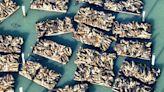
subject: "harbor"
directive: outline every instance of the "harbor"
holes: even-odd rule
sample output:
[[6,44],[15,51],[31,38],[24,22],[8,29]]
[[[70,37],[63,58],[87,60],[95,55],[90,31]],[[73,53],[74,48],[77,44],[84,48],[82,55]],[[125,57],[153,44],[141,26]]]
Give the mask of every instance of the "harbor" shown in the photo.
[[[12,37],[22,37],[23,39],[21,42],[19,39],[18,44],[22,46],[10,47],[13,48],[5,52],[1,52],[4,54],[19,54],[24,53],[23,57],[28,63],[28,59],[35,63],[35,60],[30,60],[36,58],[36,62],[38,62],[45,67],[51,70],[54,70],[62,75],[60,80],[56,83],[50,86],[56,89],[59,88],[63,88],[68,85],[71,90],[75,84],[79,84],[75,82],[82,82],[74,80],[74,74],[77,69],[75,61],[76,61],[78,51],[79,51],[82,44],[87,46],[88,43],[82,43],[83,39],[80,39],[81,41],[76,40],[73,36],[74,36],[73,32],[76,32],[78,25],[81,23],[74,21],[74,18],[83,4],[81,3],[76,6],[77,2],[75,1],[71,2],[71,5],[69,5],[69,9],[67,14],[43,11],[42,14],[39,13],[40,11],[30,9],[29,5],[30,1],[28,0],[21,2],[16,2],[19,6],[25,5],[26,9],[26,16],[22,15],[21,9],[20,9],[12,15],[14,16],[8,17],[0,26],[2,28],[1,35],[12,35]],[[119,66],[120,68],[126,56],[132,59],[140,60],[140,63],[148,63],[153,65],[146,65],[151,66],[150,70],[155,68],[159,68],[159,71],[154,70],[158,76],[157,79],[155,78],[156,83],[152,82],[148,83],[151,85],[156,85],[151,87],[145,83],[136,81],[131,78],[128,79],[121,77],[123,81],[128,80],[130,82],[134,81],[136,85],[138,91],[148,91],[154,90],[158,92],[162,92],[163,88],[164,87],[160,86],[163,82],[161,78],[163,75],[163,61],[162,63],[163,50],[162,37],[164,37],[160,34],[164,33],[160,30],[164,28],[160,26],[162,21],[159,12],[158,18],[154,16],[157,8],[154,8],[148,17],[147,15],[144,23],[149,23],[151,26],[151,30],[140,29],[135,29],[136,31],[139,30],[142,32],[146,32],[146,34],[137,34],[137,32],[134,36],[132,32],[130,35],[123,35],[124,37],[117,35],[111,38],[109,38],[118,44],[121,39],[125,39],[125,41],[134,43],[136,42],[140,49],[140,45],[144,46],[148,42],[146,46],[148,49],[148,53],[145,53],[145,57],[143,54],[138,56],[134,56],[137,50],[134,51],[133,55],[129,57],[129,56],[117,55],[117,51],[116,54],[116,58],[113,71],[116,76],[114,76],[114,80],[119,83],[121,82],[117,80],[117,72]],[[71,48],[71,56],[69,53],[69,57],[61,62],[62,61],[56,60],[51,59],[53,58],[48,58],[41,55],[33,54],[33,50],[37,43],[41,41],[42,39],[46,39],[63,46]],[[45,36],[39,37],[37,31],[36,27],[36,23],[49,20],[54,20],[58,19],[63,20],[66,16],[70,17],[73,22],[73,28],[75,29],[68,33],[63,33],[60,31],[56,31],[60,34],[55,35]],[[24,77],[17,73],[13,73],[7,72],[15,76],[15,82],[14,86],[15,92],[19,92],[19,87],[24,92],[44,92],[51,91],[46,86],[42,85],[30,80],[30,78]],[[92,92],[111,92],[115,89],[111,86],[106,86],[98,82],[95,83],[89,80],[89,86],[87,91]],[[88,47],[94,51],[98,51],[98,53],[102,53],[105,49],[105,53],[111,53],[116,52],[110,49],[114,49],[115,45],[111,44],[102,49],[96,45],[94,47],[95,41]],[[136,21],[135,17],[131,19],[127,19],[126,22],[120,18],[121,14],[111,14],[116,17],[112,23],[118,20],[120,24],[124,24],[133,23],[132,21],[139,23],[141,22]],[[91,25],[85,24],[87,26],[97,29],[98,34],[99,32],[103,35],[109,35],[108,31],[113,33],[112,27],[107,30]],[[151,7],[155,1],[150,2],[144,1],[146,14],[148,14]],[[19,62],[21,68],[27,64],[22,62],[22,60],[15,60]],[[32,69],[36,69],[37,73],[39,73],[40,67],[39,65],[39,69],[35,67],[30,68]],[[15,45],[14,41],[10,41],[9,47],[11,43]],[[35,79],[36,75],[32,75],[32,79]],[[94,8],[94,10],[102,11],[103,10]],[[105,11],[104,14],[110,14],[109,12]],[[5,70],[5,64],[2,69]],[[153,19],[154,21],[150,20],[149,18]],[[6,74],[2,72],[1,75]],[[127,30],[124,31],[128,34]],[[124,83],[128,86],[128,83]],[[140,84],[144,87],[139,86]],[[14,47],[16,50],[13,50]],[[15,55],[11,55],[12,57]],[[34,73],[32,72],[30,75]],[[112,83],[111,85],[116,83]],[[21,71],[21,69],[18,70]],[[161,2],[163,1],[158,1]],[[90,4],[92,3],[87,3]],[[55,44],[51,45],[52,46]],[[144,81],[146,80],[141,80]]]
[[157,80],[160,74],[160,69],[146,66],[144,64],[140,65],[142,64],[137,64],[136,62],[132,61],[129,60],[128,62],[126,59],[126,62],[125,60],[121,66],[118,76],[115,81],[113,88],[114,91],[117,92],[122,92],[127,90],[131,92],[135,91],[140,92],[151,92],[153,89],[152,85],[154,85],[154,84]]
[[60,63],[64,64],[68,63],[69,59],[69,57],[70,57],[72,53],[72,49],[69,47],[67,47],[63,45],[61,45],[50,40],[42,39],[37,43],[36,44],[36,45],[33,49],[33,53],[47,58],[51,59]]
[[41,22],[36,23],[36,29],[38,33],[38,37],[48,36],[52,36],[64,34],[73,32],[74,30],[72,22],[70,18],[68,17],[66,17],[66,18],[62,20],[58,19],[54,20],[49,20]]
[[74,20],[79,23],[83,23],[94,27],[99,28],[106,31],[110,31],[110,30],[112,27],[113,21],[114,23],[115,16],[114,16],[111,14],[105,14],[105,13],[101,11],[97,11],[88,7],[86,8],[80,8],[80,9],[76,15],[75,14]]
[[3,92],[14,92],[14,87],[13,87],[15,82],[13,76],[11,75],[5,75],[7,76],[0,77],[0,82],[1,80],[0,87],[0,91]]
[[112,42],[116,40],[117,39],[113,36],[104,35],[103,33],[96,29],[85,25],[83,24],[79,24],[77,29],[78,30],[74,32],[74,34],[73,38],[80,42],[85,44],[92,45],[95,47],[97,47],[101,49],[102,51],[106,51],[110,46]]
[[11,0],[1,0],[4,2],[0,2],[0,7],[1,13],[0,18],[0,22],[2,22],[7,18],[13,14],[15,13],[13,12],[16,12],[19,8],[19,7],[16,3]]
[[57,12],[65,12],[63,13],[67,12],[68,8],[68,6],[69,0],[63,0],[65,1],[61,0],[54,1],[52,0],[33,0],[33,2],[31,2],[31,8],[30,6],[31,9],[40,10],[50,11]]
[[113,69],[115,62],[114,60],[116,59],[116,54],[114,53],[106,54],[108,53],[102,53],[102,54],[97,51],[85,48],[81,48],[77,54],[77,59],[75,60],[75,64],[77,64],[77,69],[75,73],[74,80],[81,81],[87,81],[91,83],[92,84],[103,85],[101,86],[111,87],[114,81],[114,75],[115,77],[114,71],[114,67]]
[[149,60],[151,59],[152,43],[150,42],[143,42],[128,40],[130,41],[125,40],[121,40],[116,44],[115,48],[114,48],[118,55],[131,57],[133,58],[137,58],[142,59]]
[[54,89],[52,92],[65,92],[69,91],[70,92],[75,91],[76,92],[77,91],[82,92],[87,91],[88,87],[88,86],[87,82],[86,84],[84,83],[82,84],[76,84],[73,86],[72,86],[67,85],[63,88]]
[[113,30],[113,34],[114,34],[121,38],[134,38],[147,39],[151,39],[151,35],[152,37],[151,32],[152,34],[151,29],[151,24],[147,23],[143,23],[133,22],[135,21],[128,23],[125,24],[119,23],[117,20],[114,24]]

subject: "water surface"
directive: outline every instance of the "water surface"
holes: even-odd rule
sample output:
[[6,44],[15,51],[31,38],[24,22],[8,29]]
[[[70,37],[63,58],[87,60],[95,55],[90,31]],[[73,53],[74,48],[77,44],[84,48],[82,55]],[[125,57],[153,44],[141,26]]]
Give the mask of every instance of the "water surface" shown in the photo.
[[[27,12],[27,16],[25,17],[22,16],[22,12],[20,8],[16,13],[0,24],[0,30],[1,28],[0,34],[9,34],[15,36],[21,36],[24,38],[25,42],[23,46],[23,52],[25,52],[25,55],[26,59],[35,59],[34,56],[35,57],[37,57],[41,60],[39,62],[43,64],[44,66],[48,66],[51,69],[53,69],[62,74],[63,76],[57,85],[57,87],[63,87],[63,86],[68,84],[72,85],[76,82],[74,81],[73,80],[73,76],[76,69],[76,64],[75,66],[74,62],[76,55],[77,50],[81,45],[82,44],[72,39],[72,34],[70,34],[62,35],[48,38],[46,39],[51,39],[64,45],[70,46],[73,50],[73,54],[68,64],[64,65],[58,63],[51,60],[34,55],[31,57],[28,56],[31,54],[32,49],[31,47],[35,45],[35,43],[37,40],[37,36],[35,28],[35,24],[37,21],[49,19],[63,18],[67,16],[73,17],[79,9],[84,4],[78,4],[80,5],[75,4],[75,0],[70,0],[69,9],[67,13],[61,13],[51,12],[32,10],[29,9],[30,4],[30,0],[14,0],[20,5],[25,5],[26,7]],[[164,36],[163,37],[164,31],[164,27],[163,22],[164,24],[164,11],[163,13],[164,7],[164,0],[144,0],[145,4],[146,16],[146,20],[152,24],[153,24],[153,28],[152,32],[153,34],[152,38],[153,44],[153,52],[157,57],[156,62],[156,66],[160,68],[161,68],[161,76],[158,81],[155,88],[156,88],[155,92],[164,92],[164,80],[162,79],[164,76],[163,68],[164,66]],[[24,92],[47,92],[47,89],[17,74],[14,74],[14,75],[16,79],[16,85],[15,83],[16,88],[16,92],[19,92],[19,87],[23,87]],[[127,22],[127,21],[136,20],[141,21],[141,18],[133,16],[122,14],[116,14],[114,13],[120,21]],[[110,88],[105,87],[96,85],[90,85],[89,92],[112,92]],[[119,57],[116,61],[116,67],[118,68],[124,59],[126,57]]]

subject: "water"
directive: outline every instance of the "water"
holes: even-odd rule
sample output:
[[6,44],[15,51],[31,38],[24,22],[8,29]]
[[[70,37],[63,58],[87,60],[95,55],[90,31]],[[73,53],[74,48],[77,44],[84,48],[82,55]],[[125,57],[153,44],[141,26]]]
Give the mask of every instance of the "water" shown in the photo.
[[[10,17],[1,24],[0,25],[0,30],[1,28],[0,34],[9,34],[15,36],[21,36],[24,38],[25,42],[23,46],[23,51],[25,54],[25,58],[28,59],[34,59],[33,57],[29,58],[28,55],[31,54],[32,49],[31,47],[35,45],[35,43],[37,40],[37,36],[35,28],[35,22],[42,20],[50,19],[63,18],[67,16],[73,17],[82,4],[81,5],[77,5],[75,4],[75,0],[69,0],[71,1],[68,12],[64,14],[65,13],[59,13],[42,11],[30,10],[29,8],[30,4],[30,0],[14,0],[20,5],[24,5],[26,6],[27,16],[23,17],[21,9],[18,10],[14,15]],[[156,66],[161,68],[161,76],[158,81],[156,85],[156,89],[155,92],[164,92],[164,87],[161,85],[164,85],[164,80],[162,80],[162,77],[164,77],[163,67],[164,65],[163,59],[164,55],[164,39],[163,41],[164,35],[163,37],[164,31],[164,27],[162,23],[163,23],[164,19],[164,12],[161,10],[164,10],[164,0],[145,0],[146,20],[147,21],[152,23],[153,25],[153,34],[152,38],[153,44],[153,53],[157,56],[156,59]],[[40,60],[39,62],[43,64],[44,66],[48,66],[51,69],[53,69],[62,74],[63,76],[62,78],[57,85],[57,87],[62,87],[67,84],[73,85],[76,81],[73,81],[73,76],[76,69],[76,64],[75,66],[74,62],[76,55],[77,49],[82,45],[78,42],[77,42],[71,38],[72,34],[66,34],[68,35],[64,35],[47,38],[47,39],[51,39],[64,45],[70,46],[73,50],[73,54],[71,58],[69,63],[65,65],[62,65],[58,63],[35,55],[32,56],[38,57]],[[16,85],[16,92],[19,92],[19,87],[23,87],[24,92],[46,92],[48,91],[44,87],[40,86],[33,82],[17,74],[14,74],[15,79],[16,77],[16,82],[15,87]],[[106,87],[94,85],[90,85],[89,92],[112,92],[111,89]],[[136,20],[141,21],[141,18],[123,14],[118,14],[117,17],[120,21],[125,21]],[[116,62],[117,62],[116,68],[120,68],[119,67],[125,57],[119,57]]]

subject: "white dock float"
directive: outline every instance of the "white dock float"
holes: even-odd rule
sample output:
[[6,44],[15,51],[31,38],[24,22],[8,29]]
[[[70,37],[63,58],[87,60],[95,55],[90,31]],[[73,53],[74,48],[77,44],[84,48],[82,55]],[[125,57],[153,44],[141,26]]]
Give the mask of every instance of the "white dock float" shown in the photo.
[[145,17],[146,11],[143,11],[142,14],[142,22],[145,22]]
[[25,6],[22,6],[22,10],[23,16],[26,16]]
[[22,63],[24,66],[25,62],[24,53],[21,54],[22,59]]
[[33,0],[30,0],[30,4],[34,3],[33,2]]
[[155,55],[153,53],[152,58],[152,64],[154,67],[155,63]]
[[23,92],[23,87],[19,87],[19,92]]

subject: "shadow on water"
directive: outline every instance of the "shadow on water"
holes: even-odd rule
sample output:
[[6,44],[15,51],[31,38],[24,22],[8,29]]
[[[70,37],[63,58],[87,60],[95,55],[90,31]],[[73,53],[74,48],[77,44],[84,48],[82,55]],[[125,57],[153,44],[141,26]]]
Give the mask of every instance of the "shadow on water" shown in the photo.
[[37,21],[42,21],[53,20],[59,18],[60,19],[64,19],[66,15],[66,13],[62,13],[55,15],[47,16],[43,18],[41,18]]
[[0,30],[0,34],[7,35],[9,35],[19,37],[24,37],[22,38],[26,40],[28,38],[29,34],[30,33],[24,32],[19,32],[16,30],[4,30],[4,28],[0,28],[1,32]]
[[110,53],[116,53],[114,49],[116,42],[114,40],[105,52]]
[[68,13],[70,10],[71,5],[73,5],[73,1],[75,0],[67,0],[69,1],[68,6]]
[[[141,22],[142,22],[142,21],[141,17],[129,15],[126,16],[132,16],[130,17],[125,17],[127,18],[121,17],[119,17],[115,20],[117,20],[122,23],[126,23],[134,21]],[[146,23],[149,23],[154,26],[155,25],[154,20],[155,19],[146,19]],[[153,29],[151,30],[154,30],[154,28],[152,26]],[[121,13],[120,15],[122,15]]]
[[12,1],[17,2],[15,3],[21,6],[23,4],[23,0],[14,0]]
[[101,52],[100,48],[92,46],[93,45],[81,44],[83,45],[79,48],[88,49],[92,49],[97,51],[101,53],[102,51]]
[[115,79],[117,77],[121,66],[126,57],[120,57],[116,56],[118,57],[113,61],[115,61],[114,68],[114,74],[116,75]]
[[32,86],[33,82],[32,80],[25,90],[28,91],[28,89]]
[[79,3],[75,1],[77,0],[70,0],[70,1],[69,5],[70,3],[69,7],[70,5],[68,12],[66,13],[76,13],[80,8],[81,7],[86,6],[86,3]]
[[149,12],[148,12],[146,17],[149,17],[152,12],[157,5],[160,0],[155,0],[155,2],[152,7],[151,7]]
[[[70,58],[69,62],[65,65],[64,66],[64,71],[65,69],[63,76],[56,86],[57,87],[64,87],[66,85],[72,85],[73,86],[76,82],[72,79],[74,78],[74,74],[76,70],[77,67],[74,62],[76,58],[76,54],[78,50],[78,48],[79,48],[81,44],[78,44],[75,49],[75,50]],[[65,76],[66,75],[68,76]]]
[[46,37],[43,37],[48,40],[51,40],[59,44],[69,47],[71,47],[71,48],[74,52],[78,43],[77,41],[65,38],[61,37],[62,35],[58,36]]
[[155,33],[157,34],[153,33],[155,34],[152,36],[152,42],[155,43],[156,43],[155,39],[157,39],[157,38],[160,33]]
[[138,64],[142,63],[140,64],[146,64],[147,66],[151,66],[151,61],[149,60],[140,59],[136,58],[127,57],[125,60],[130,62],[133,61]]
[[61,85],[56,85],[55,89],[56,88],[63,88],[67,85],[68,85],[72,86],[76,84],[77,82],[72,79],[73,80],[70,80],[66,82]]
[[[164,67],[163,68],[164,64],[157,64],[156,63],[155,68],[159,68],[160,70],[160,74],[162,75]],[[156,89],[158,85],[157,84],[157,83],[153,85],[154,90]],[[161,78],[162,80],[162,76],[160,77],[159,75],[159,80]],[[161,92],[164,92],[164,88],[163,88]],[[155,92],[157,91],[153,91]],[[158,82],[158,81],[157,80],[157,82]]]
[[[32,81],[31,81],[28,86],[25,86],[28,88],[22,90],[25,90],[25,92],[28,92],[31,87],[33,87],[33,84],[36,84],[38,86],[42,86],[38,84]],[[47,92],[47,89],[45,87],[44,90],[41,92]]]
[[71,13],[67,12],[66,15],[67,17],[71,17],[72,21],[73,20],[75,15],[77,14],[75,13]]
[[[138,16],[133,16],[133,15],[125,15],[125,14],[121,14],[120,12],[119,14],[118,17],[116,17],[116,20],[122,23],[128,23],[128,22],[137,21],[137,22],[141,22],[142,20],[141,20],[141,17],[138,17]],[[125,16],[124,15],[125,15]],[[126,16],[126,17],[125,17]]]
[[25,47],[26,40],[28,39],[29,35],[29,33],[25,32],[19,32],[16,30],[11,30],[13,31],[9,30],[5,30],[2,28],[0,28],[1,29],[0,34],[1,35],[10,35],[14,37],[22,37],[24,41],[24,43],[22,47],[22,51],[24,51]]
[[[12,75],[14,79],[14,81],[17,81],[18,77],[18,73],[14,72],[12,73],[6,72],[2,72],[4,73],[0,73],[0,77],[3,77],[7,75]],[[14,89],[15,91],[15,87],[16,89],[18,85],[18,82],[15,82],[14,85]]]
[[[40,56],[38,55],[32,54],[28,59],[28,60],[32,60],[31,61],[40,63],[43,67],[47,67],[48,69],[56,71],[56,72],[61,74],[62,76],[64,72],[63,65],[56,62],[48,59]],[[29,86],[26,88],[28,88],[32,87],[31,83],[32,85],[32,81]],[[43,92],[46,92],[46,90],[43,90]],[[37,75],[37,74],[36,73],[36,75]]]
[[62,74],[64,73],[63,65],[55,61],[50,60],[46,58],[42,57],[38,55],[32,54],[28,59],[28,60],[32,60],[32,61],[40,63],[43,67],[48,67],[48,69],[54,70],[59,73]]
[[[72,86],[72,87],[78,84],[84,84],[87,83],[87,84],[90,84],[91,83],[85,82],[85,81],[80,82],[80,81],[74,81],[74,80],[70,80],[70,81],[64,83],[63,85],[60,85],[60,86],[57,85],[54,89],[57,89],[57,88],[64,88],[66,85]],[[89,89],[86,91],[89,92]],[[52,91],[52,92],[56,92],[56,91]],[[94,91],[90,91],[90,92],[94,92]],[[89,86],[90,86],[90,85]],[[90,88],[90,87],[89,87]]]
[[161,92],[164,92],[164,88],[163,88]]
[[73,21],[73,17],[75,16],[75,13],[71,13],[67,12],[68,13],[58,13],[55,15],[47,16],[43,18],[38,19],[38,21],[36,22],[42,21],[53,20],[57,19],[57,18],[62,20],[63,19],[66,17],[70,17]]
[[156,63],[155,68],[159,68],[162,74],[164,68],[164,64],[157,64]]
[[95,92],[96,90],[96,86],[92,84],[90,84],[87,92]]
[[[20,74],[16,73],[14,74],[13,74],[15,81],[19,80],[18,79],[18,75]],[[14,87],[17,88],[19,83],[18,82],[15,82]]]
[[164,51],[164,46],[163,46],[159,53],[156,55],[156,61],[158,61],[158,60]]
[[155,33],[155,29],[154,26],[155,28],[155,23],[154,19],[147,19],[146,22],[151,24],[151,31],[153,35]]
[[40,91],[43,92],[47,92],[47,89],[42,90],[44,91]]
[[77,42],[76,46],[73,50],[73,52],[71,56],[67,65],[69,65],[69,63],[74,63],[74,62],[76,58],[76,53],[77,53],[79,48],[81,47],[81,43],[79,43]]

